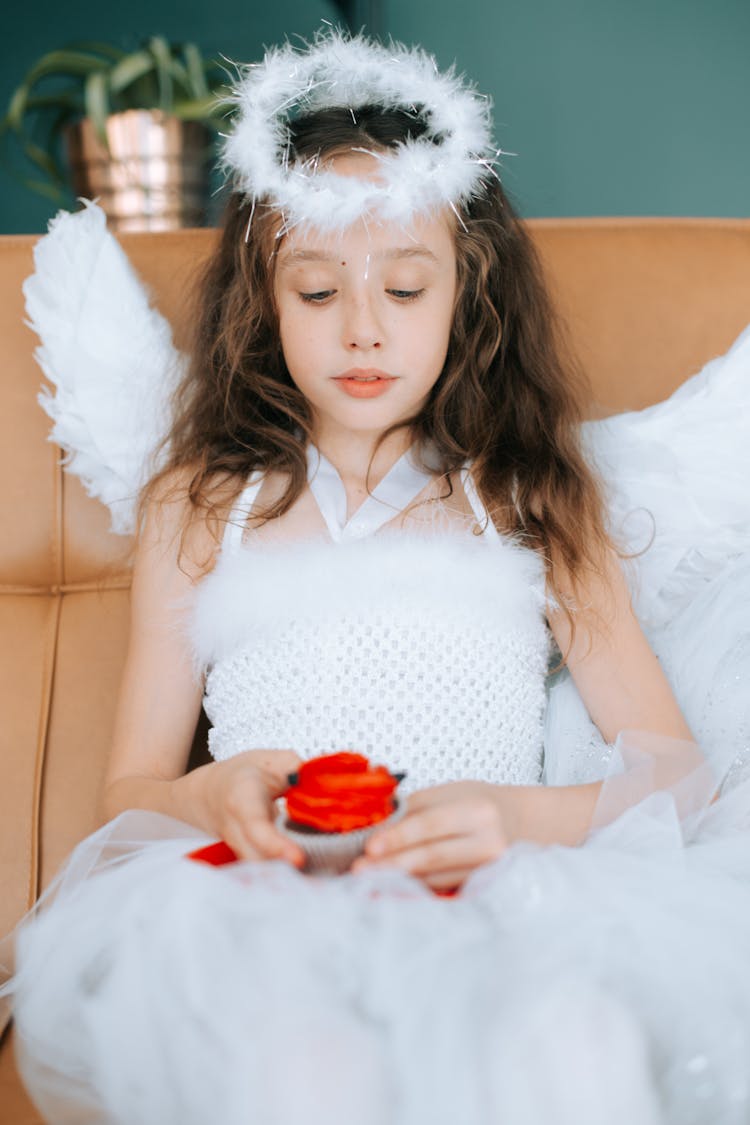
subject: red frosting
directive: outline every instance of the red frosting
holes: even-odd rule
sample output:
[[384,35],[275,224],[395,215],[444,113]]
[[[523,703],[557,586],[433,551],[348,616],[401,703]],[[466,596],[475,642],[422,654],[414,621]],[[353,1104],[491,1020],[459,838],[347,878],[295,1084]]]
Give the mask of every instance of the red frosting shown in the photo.
[[387,818],[394,810],[393,794],[399,782],[384,766],[371,766],[365,755],[349,752],[342,752],[309,759],[297,769],[297,780],[284,792],[289,820],[327,832],[344,832],[373,825]]
[[214,866],[221,866],[230,863],[235,862],[238,858],[235,852],[223,840],[218,842],[201,847],[191,852],[187,853],[187,858]]

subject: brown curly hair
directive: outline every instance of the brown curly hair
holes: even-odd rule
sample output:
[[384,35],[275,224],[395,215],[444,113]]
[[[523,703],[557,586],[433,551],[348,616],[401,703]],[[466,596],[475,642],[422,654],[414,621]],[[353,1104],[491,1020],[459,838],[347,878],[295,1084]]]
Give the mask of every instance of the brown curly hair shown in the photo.
[[[470,459],[478,492],[498,529],[525,542],[545,557],[550,591],[566,602],[557,580],[561,573],[573,589],[584,570],[602,575],[604,556],[611,543],[604,526],[602,487],[580,452],[580,429],[589,389],[566,347],[550,301],[534,245],[497,178],[488,174],[481,196],[459,210],[454,230],[457,265],[457,291],[453,323],[444,367],[421,414],[388,428],[377,444],[401,427],[410,427],[417,452],[425,440],[437,446],[446,478]],[[312,437],[312,410],[288,372],[281,349],[273,286],[280,217],[273,207],[252,206],[237,192],[228,200],[220,243],[199,284],[190,367],[176,395],[167,463],[141,494],[141,515],[156,489],[173,470],[187,470],[189,510],[212,521],[216,538],[221,519],[215,484],[229,481],[230,503],[254,469],[285,471],[289,485],[282,497],[262,514],[261,520],[283,515],[299,497],[307,481],[306,444]],[[348,109],[326,109],[292,123],[292,157],[325,159],[356,148],[385,150],[425,131],[418,114],[372,106],[358,110],[356,122]]]

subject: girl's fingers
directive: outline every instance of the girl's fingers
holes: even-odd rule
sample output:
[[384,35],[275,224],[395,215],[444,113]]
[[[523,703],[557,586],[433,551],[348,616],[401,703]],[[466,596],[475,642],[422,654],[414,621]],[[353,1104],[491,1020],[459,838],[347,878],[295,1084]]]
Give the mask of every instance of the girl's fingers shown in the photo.
[[240,822],[233,818],[226,821],[222,831],[222,838],[241,860],[258,860],[263,858],[247,837]]
[[246,756],[270,788],[273,797],[281,795],[288,787],[288,774],[296,771],[303,761],[296,752],[289,750],[282,750],[264,751],[254,750],[246,752]]
[[431,889],[442,890],[461,886],[472,873],[473,868],[455,868],[455,869],[427,875],[423,880]]
[[505,844],[499,835],[477,834],[469,836],[453,836],[424,842],[389,853],[377,860],[358,860],[353,867],[354,871],[383,867],[396,867],[418,876],[430,875],[461,868],[473,868],[497,858],[503,852]]
[[488,805],[475,805],[465,802],[454,801],[428,805],[407,814],[396,824],[374,832],[364,845],[367,857],[376,860],[388,858],[413,846],[449,838],[476,838],[497,839],[498,847],[502,840],[500,817],[495,809]]
[[453,805],[427,806],[417,811],[409,812],[396,824],[374,832],[367,840],[365,846],[366,855],[375,859],[380,859],[419,843],[452,835],[462,836],[470,826],[465,813],[457,803]]
[[304,855],[299,847],[280,833],[272,823],[273,805],[258,787],[246,787],[232,809],[228,811],[228,826],[237,845],[225,835],[226,842],[244,859],[282,859],[297,867],[304,863]]
[[242,779],[242,784],[236,786],[227,805],[228,818],[237,822],[246,846],[253,849],[259,859],[283,859],[299,867],[304,860],[301,849],[277,830],[273,823],[274,805],[263,780],[256,773]]
[[225,841],[242,860],[259,860],[282,859],[299,868],[304,861],[304,855],[296,845],[280,836],[270,824],[261,821],[241,822],[233,818],[225,826],[222,836]]
[[254,819],[248,823],[246,830],[247,835],[252,843],[266,859],[283,859],[297,866],[304,858],[301,849],[291,841],[287,840],[268,820]]

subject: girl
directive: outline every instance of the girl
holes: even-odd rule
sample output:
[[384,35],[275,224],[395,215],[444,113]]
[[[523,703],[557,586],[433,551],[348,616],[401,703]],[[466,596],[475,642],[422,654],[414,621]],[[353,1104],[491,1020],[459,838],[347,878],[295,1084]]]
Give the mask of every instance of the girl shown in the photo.
[[[205,274],[190,365],[175,394],[172,426],[160,467],[140,494],[130,641],[102,807],[103,828],[80,845],[37,912],[19,928],[14,993],[21,1073],[49,1121],[224,1122],[492,1123],[738,1122],[750,1120],[750,983],[743,963],[750,933],[750,858],[746,784],[730,784],[723,759],[738,752],[739,727],[714,746],[706,694],[677,698],[637,619],[601,485],[581,447],[582,384],[558,341],[534,250],[495,173],[486,102],[420,52],[327,34],[305,51],[273,50],[237,84],[237,119],[224,151],[234,184],[218,249]],[[301,872],[302,852],[274,826],[275,802],[304,758],[347,748],[406,771],[407,815],[371,836],[364,856],[341,878],[314,879]],[[222,838],[245,861],[217,871],[184,859],[199,843]],[[212,763],[185,773],[201,704],[210,716]]]

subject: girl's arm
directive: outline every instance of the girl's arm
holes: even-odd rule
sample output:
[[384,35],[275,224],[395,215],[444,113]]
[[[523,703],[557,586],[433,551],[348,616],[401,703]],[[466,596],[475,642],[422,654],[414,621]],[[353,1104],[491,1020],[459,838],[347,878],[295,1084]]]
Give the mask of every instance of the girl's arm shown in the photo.
[[[693,745],[695,741],[664,673],[635,616],[625,578],[615,552],[607,556],[605,576],[591,576],[574,591],[562,589],[576,601],[576,629],[573,637],[569,620],[561,610],[548,614],[549,625],[562,652],[567,654],[567,666],[590,715],[607,742],[612,743],[623,730],[645,731]],[[519,836],[547,843],[577,844],[584,839],[589,827],[602,786],[602,782],[570,786],[525,788],[517,811]],[[654,777],[657,787],[660,776],[666,786],[679,774],[679,764],[665,752],[660,775],[658,761]],[[695,755],[689,755],[691,765],[695,765]]]
[[286,775],[302,762],[297,754],[283,750],[250,750],[226,762],[209,764],[185,774],[202,701],[203,685],[193,671],[190,647],[184,626],[184,614],[195,585],[211,561],[215,545],[204,524],[196,522],[186,536],[184,553],[180,556],[180,530],[185,509],[183,502],[161,495],[150,506],[136,552],[132,581],[130,638],[116,711],[113,741],[100,804],[100,818],[103,822],[132,807],[165,813],[225,839],[241,856],[250,858],[284,856],[294,863],[301,861],[301,851],[277,833],[272,823],[273,799],[287,787]]
[[617,556],[612,551],[607,557],[604,577],[590,576],[572,596],[580,607],[575,613],[576,629],[572,645],[570,622],[562,611],[550,612],[548,616],[550,627],[561,651],[568,653],[567,665],[592,719],[606,740],[612,743],[621,730],[636,728],[688,740],[693,737],[659,663],[644,634],[634,612],[625,578]]

